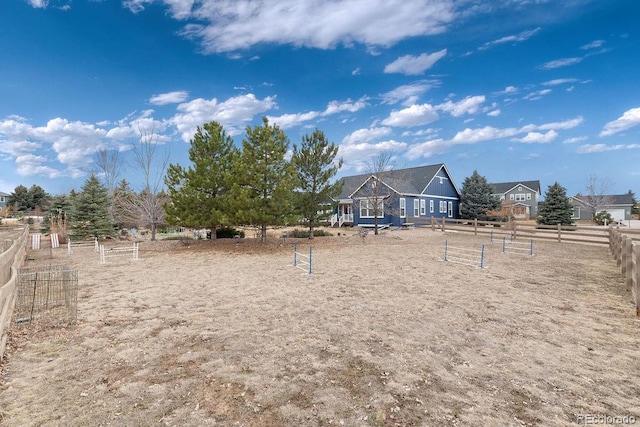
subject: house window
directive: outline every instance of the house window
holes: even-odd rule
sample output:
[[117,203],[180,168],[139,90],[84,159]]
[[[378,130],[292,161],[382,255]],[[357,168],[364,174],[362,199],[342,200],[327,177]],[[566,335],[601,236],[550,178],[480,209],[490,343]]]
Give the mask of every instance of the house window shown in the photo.
[[448,202],[448,209],[447,213],[448,217],[453,217],[453,202]]
[[572,212],[572,219],[580,219],[580,207],[578,206],[574,206]]
[[531,193],[527,193],[526,196],[526,198],[528,201],[532,199],[532,197]]
[[420,200],[420,215],[426,215],[426,201],[424,200]]
[[405,218],[406,216],[406,199],[404,198],[400,198],[399,200],[400,216],[401,218]]
[[520,202],[525,201],[525,194],[523,193],[519,193],[515,194],[515,200],[516,202]]
[[510,194],[509,197],[509,199],[513,201],[514,199],[514,194]]
[[430,200],[429,203],[430,201],[429,205],[430,209],[430,213],[434,213],[434,200]]
[[413,216],[416,217],[420,216],[419,215],[419,202],[421,202],[417,199],[414,199],[414,212]]
[[446,213],[447,211],[447,202],[445,201],[440,201],[439,204],[439,213]]
[[[369,199],[364,199],[360,201],[360,218],[374,218],[374,201]],[[384,218],[384,199],[377,199],[378,210],[378,218]]]

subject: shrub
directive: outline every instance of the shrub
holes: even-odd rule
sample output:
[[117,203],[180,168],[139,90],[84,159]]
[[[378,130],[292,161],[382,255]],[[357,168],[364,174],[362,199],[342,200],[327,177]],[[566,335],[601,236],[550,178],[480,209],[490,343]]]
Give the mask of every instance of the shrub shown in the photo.
[[[233,238],[237,237],[244,238],[246,233],[242,230],[238,230],[232,227],[224,227],[216,230],[216,238],[220,239],[223,238]],[[208,238],[209,236],[210,238],[210,232],[209,234]]]
[[614,221],[609,212],[605,211],[600,211],[595,215],[594,219],[597,224],[601,225],[610,224]]
[[[301,230],[295,229],[288,233],[286,237],[303,238],[308,238],[309,236],[309,231],[307,230]],[[333,235],[329,232],[319,229],[315,229],[314,232],[314,237],[318,237],[331,236]]]

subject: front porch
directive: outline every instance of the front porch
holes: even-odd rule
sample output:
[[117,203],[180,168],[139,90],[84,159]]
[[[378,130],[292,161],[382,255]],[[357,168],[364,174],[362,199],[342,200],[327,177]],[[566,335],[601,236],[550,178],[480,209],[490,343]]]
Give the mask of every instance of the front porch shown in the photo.
[[339,201],[336,213],[332,214],[330,221],[331,227],[354,226],[353,201],[350,199],[343,200]]

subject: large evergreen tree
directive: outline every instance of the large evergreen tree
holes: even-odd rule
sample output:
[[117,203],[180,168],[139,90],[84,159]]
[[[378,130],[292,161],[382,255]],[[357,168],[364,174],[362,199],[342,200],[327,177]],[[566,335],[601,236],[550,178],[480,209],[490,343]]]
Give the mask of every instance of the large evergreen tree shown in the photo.
[[261,235],[261,241],[266,243],[266,231],[268,225],[283,225],[289,222],[293,216],[293,193],[295,186],[295,171],[290,162],[285,158],[289,145],[289,141],[285,133],[276,125],[269,125],[267,117],[264,117],[262,126],[247,127],[245,138],[242,143],[242,153],[236,169],[240,179],[238,183],[240,187],[237,210],[241,221],[259,227]]
[[7,199],[7,205],[11,207],[15,212],[32,213],[40,208],[41,212],[46,206],[50,197],[42,187],[34,184],[28,189],[23,185],[18,185]]
[[565,225],[572,225],[573,223],[572,216],[573,208],[566,194],[566,189],[556,182],[553,185],[549,186],[545,195],[545,200],[540,207],[537,222],[544,225],[554,225],[558,224]]
[[308,220],[309,226],[309,238],[314,239],[314,227],[320,218],[318,212],[322,212],[326,208],[326,204],[331,203],[332,198],[340,194],[342,186],[342,181],[330,183],[342,165],[342,159],[334,163],[338,150],[337,146],[327,140],[323,132],[317,129],[312,134],[303,136],[301,147],[294,146],[293,150],[292,163],[297,173],[297,187],[298,191],[297,206],[302,216]]
[[165,178],[170,202],[165,205],[167,223],[192,227],[209,227],[212,231],[211,236],[215,239],[217,226],[228,224],[232,221],[234,210],[232,206],[233,196],[231,192],[232,184],[235,177],[232,169],[239,154],[231,137],[227,135],[222,125],[213,121],[205,124],[202,128],[198,127],[194,137],[190,142],[189,157],[194,166],[186,168],[176,164],[170,164]]
[[85,239],[95,237],[101,238],[115,235],[115,225],[111,219],[109,214],[110,198],[107,188],[102,184],[95,174],[91,174],[82,187],[82,191],[73,198],[73,211],[69,225],[70,230],[69,235],[74,239]]
[[487,181],[485,177],[481,175],[475,170],[470,177],[465,178],[461,191],[460,210],[460,217],[466,219],[491,220],[490,212],[499,210],[501,203],[498,197],[493,194],[493,188]]
[[23,212],[27,211],[31,209],[31,202],[28,189],[25,185],[18,185],[14,190],[7,198],[7,205],[11,207],[14,212]]

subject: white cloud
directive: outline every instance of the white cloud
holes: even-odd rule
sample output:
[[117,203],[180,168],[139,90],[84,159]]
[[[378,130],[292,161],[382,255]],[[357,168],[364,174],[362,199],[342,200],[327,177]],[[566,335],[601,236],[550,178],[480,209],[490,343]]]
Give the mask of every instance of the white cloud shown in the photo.
[[582,142],[588,139],[587,137],[583,136],[581,137],[574,137],[568,138],[563,141],[564,144],[572,144],[580,142]]
[[636,126],[640,124],[640,107],[636,107],[624,112],[622,116],[615,120],[608,122],[600,133],[599,136],[609,136],[626,130]]
[[305,122],[313,120],[320,117],[324,117],[343,112],[356,112],[368,105],[366,96],[354,102],[353,100],[341,101],[330,101],[324,112],[312,111],[304,113],[299,113],[287,114],[279,116],[268,116],[269,120],[274,122],[283,129],[291,128]]
[[366,97],[363,97],[358,100],[354,102],[349,99],[349,100],[341,102],[342,101],[331,101],[327,106],[323,114],[321,115],[325,116],[335,114],[342,112],[356,112],[364,108],[368,105]]
[[457,117],[461,116],[465,114],[475,114],[479,109],[481,105],[486,100],[484,95],[479,96],[470,96],[463,99],[457,102],[448,101],[444,103],[437,105],[436,109],[450,113],[452,116]]
[[468,128],[458,133],[450,140],[455,143],[463,143],[470,144],[497,139],[502,139],[514,136],[521,132],[519,129],[513,128],[507,128],[501,129],[489,126],[486,126],[482,128],[472,129]]
[[[368,46],[380,46],[387,47],[409,37],[443,33],[456,16],[453,0],[434,0],[427,2],[408,2],[401,0],[339,0],[321,1],[277,0],[234,0],[196,1],[162,0],[169,7],[173,17],[186,22],[183,34],[199,41],[205,52],[227,52],[245,49],[260,43],[271,43],[327,49],[342,45],[347,46],[358,43]],[[149,4],[152,0],[126,0],[125,6],[137,13]]]
[[[51,177],[75,175],[77,170],[82,169],[90,162],[90,158],[102,144],[103,138],[107,135],[105,130],[88,123],[57,118],[48,121],[45,126],[34,127],[21,117],[12,117],[0,121],[0,135],[4,135],[6,141],[0,149],[15,159],[20,174],[27,175],[36,173]],[[63,171],[44,164],[57,162],[63,166]],[[54,156],[47,156],[50,151]]]
[[188,97],[188,91],[174,91],[166,93],[163,94],[155,95],[150,98],[149,103],[153,105],[163,105],[180,103],[185,101]]
[[46,8],[48,4],[48,0],[27,0],[30,5],[35,8]]
[[352,75],[360,75],[361,73],[361,69],[360,67],[356,67],[352,72]]
[[488,112],[487,115],[491,117],[496,117],[500,115],[501,114],[501,110],[500,109],[496,109]]
[[431,68],[435,63],[446,55],[448,49],[443,49],[439,51],[429,54],[424,53],[418,56],[406,55],[398,58],[391,63],[385,66],[384,73],[399,73],[407,75],[418,75],[423,74],[426,70]]
[[401,127],[399,126],[407,127],[423,125],[436,121],[439,117],[433,106],[429,104],[424,104],[420,105],[413,105],[404,109],[392,111],[389,116],[381,122],[383,125],[388,126]]
[[542,83],[542,85],[548,86],[552,86],[578,82],[580,80],[573,78],[567,78],[563,79],[555,79],[547,81]]
[[339,146],[338,156],[342,158],[344,162],[344,168],[354,170],[358,172],[365,172],[370,166],[370,160],[382,152],[390,151],[391,152],[404,152],[407,148],[407,143],[396,141],[392,139],[376,142],[367,142],[343,144]]
[[518,88],[514,86],[508,86],[499,94],[511,94],[516,93],[518,92]]
[[499,44],[520,42],[528,40],[530,38],[540,31],[542,29],[539,27],[532,30],[523,31],[519,34],[507,36],[501,38],[484,44],[484,45],[479,48],[480,50],[484,50]]
[[155,0],[123,0],[123,3],[122,3],[124,7],[129,9],[130,11],[134,13],[138,13],[142,11],[148,4],[152,4]]
[[419,158],[428,158],[445,152],[453,145],[450,141],[446,141],[442,139],[434,139],[421,143],[413,144],[406,150],[405,156],[410,160],[415,160]]
[[527,135],[521,138],[516,138],[512,139],[512,141],[524,143],[549,143],[556,139],[559,134],[555,131],[550,129],[547,133],[531,132],[527,133]]
[[552,90],[550,89],[541,89],[543,90],[536,91],[528,94],[523,97],[523,99],[531,101],[535,101],[541,99],[543,95],[544,96],[552,92]]
[[48,159],[42,156],[30,154],[16,156],[15,162],[18,174],[22,176],[43,175],[49,178],[57,178],[62,176],[61,172],[49,166],[44,165]]
[[537,129],[544,130],[565,130],[574,128],[578,126],[584,122],[584,118],[582,116],[578,116],[572,119],[560,122],[553,122],[537,126]]
[[567,58],[563,58],[547,62],[540,66],[540,68],[545,69],[552,69],[559,68],[576,64],[582,62],[583,58],[579,57],[571,57]]
[[409,99],[416,100],[419,96],[433,88],[440,85],[440,81],[436,80],[420,80],[409,84],[400,86],[399,86],[392,90],[381,95],[384,103],[393,104]]
[[348,135],[343,139],[342,143],[346,145],[363,143],[367,143],[384,138],[392,133],[392,129],[388,127],[377,127],[371,128],[359,129]]
[[314,111],[310,111],[312,112],[300,113],[286,114],[279,116],[267,116],[270,123],[277,124],[280,128],[284,129],[288,129],[296,126],[301,124],[301,123],[316,119],[321,116],[320,112]]
[[603,40],[595,40],[591,42],[580,47],[580,49],[585,50],[587,50],[599,48],[604,45],[605,41]]
[[257,115],[276,107],[275,97],[267,97],[259,100],[252,93],[229,98],[225,101],[221,102],[214,98],[209,100],[201,98],[195,99],[177,106],[178,113],[171,120],[181,134],[183,140],[187,142],[192,138],[198,126],[213,120],[217,121],[223,125],[228,134],[232,136],[240,134],[251,120]]
[[590,145],[583,145],[578,148],[577,153],[582,154],[588,154],[599,153],[603,152],[616,151],[628,149],[640,149],[640,144],[620,144],[616,145],[596,144]]

